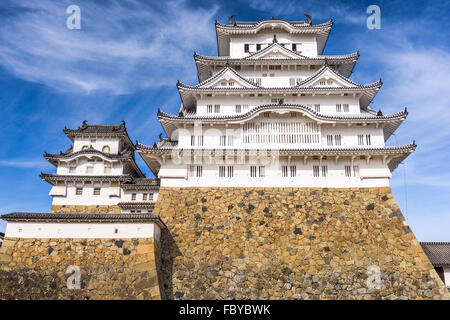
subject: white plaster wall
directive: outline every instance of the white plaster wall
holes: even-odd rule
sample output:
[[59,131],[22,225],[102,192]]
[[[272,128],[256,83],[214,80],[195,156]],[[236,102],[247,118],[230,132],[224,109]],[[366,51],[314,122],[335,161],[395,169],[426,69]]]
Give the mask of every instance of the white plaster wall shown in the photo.
[[83,146],[88,146],[88,148],[92,145],[93,148],[97,150],[102,151],[103,147],[107,145],[108,146],[110,147],[110,153],[113,154],[118,154],[119,151],[121,146],[120,143],[119,139],[107,138],[102,138],[98,137],[94,138],[79,137],[75,137],[73,148],[74,146],[73,152],[77,152],[82,150]]
[[[250,164],[237,161],[226,164],[219,164],[215,163],[209,164],[203,163],[203,172],[202,177],[190,176],[189,169],[190,164],[181,164],[176,167],[179,169],[184,168],[184,173],[187,178],[168,178],[160,174],[161,182],[161,186],[182,187],[194,186],[199,187],[205,186],[230,187],[335,187],[343,188],[348,187],[380,187],[389,186],[390,171],[380,158],[376,158],[368,163],[365,160],[355,159],[353,165],[359,165],[359,176],[345,177],[345,166],[352,164],[350,158],[341,158],[336,162],[334,157],[330,157],[326,160],[307,160],[305,164],[302,157],[292,157],[289,165],[296,165],[296,177],[282,177],[282,165],[287,165],[288,161],[284,158],[279,162],[252,164],[251,165],[265,165],[265,177],[251,177],[250,173]],[[328,165],[328,177],[313,177],[313,165]],[[234,173],[233,177],[219,177],[219,165],[233,165],[234,169]],[[170,170],[168,164],[162,166],[161,171]]]
[[444,275],[445,285],[450,288],[450,267],[445,267],[443,268],[444,272]]
[[[317,42],[315,37],[311,35],[306,35],[290,34],[284,30],[276,29],[273,30],[267,30],[261,31],[254,35],[233,35],[230,39],[230,56],[233,58],[241,58],[247,56],[252,53],[256,52],[256,44],[258,43],[262,44],[261,49],[263,49],[268,45],[273,44],[274,33],[277,37],[278,43],[282,44],[286,44],[286,48],[292,50],[291,43],[297,43],[297,52],[298,52],[306,56],[312,57],[317,56]],[[245,53],[244,46],[246,43],[250,44],[250,53]]]
[[[100,188],[100,195],[94,195],[94,185],[97,187],[97,184],[87,184],[79,183],[75,184],[73,183],[69,183],[66,188],[66,196],[53,196],[53,205],[115,205],[121,201],[120,197],[111,196],[110,188],[108,183],[99,184]],[[83,187],[82,195],[76,195],[76,186]]]
[[[283,95],[283,94],[269,96],[268,94],[261,96],[251,97],[247,95],[245,96],[230,93],[229,95],[217,95],[209,97],[205,95],[197,98],[197,115],[207,115],[211,116],[218,115],[237,115],[235,105],[237,104],[248,105],[248,110],[246,111],[241,107],[243,113],[251,110],[261,105],[270,104],[274,104],[271,99],[284,99],[284,104],[298,104],[306,106],[312,105],[314,111],[314,104],[320,104],[320,113],[328,115],[356,115],[361,114],[359,101],[359,97],[352,94],[345,96],[338,94],[332,94],[328,95],[322,94],[317,94],[314,96],[293,96],[290,94]],[[207,113],[207,104],[220,104],[220,113]],[[349,112],[336,112],[336,104],[349,104]]]
[[[178,141],[178,148],[193,148],[203,149],[218,148],[223,149],[256,148],[263,149],[267,148],[274,149],[290,149],[310,147],[317,147],[329,148],[327,141],[327,135],[341,135],[341,146],[332,145],[332,147],[340,148],[345,147],[372,148],[384,147],[385,145],[383,130],[381,126],[376,127],[376,124],[367,124],[366,126],[354,124],[349,127],[343,124],[340,124],[333,127],[331,124],[322,124],[320,127],[321,138],[320,139],[321,143],[315,144],[298,144],[292,143],[286,144],[248,143],[244,143],[243,138],[243,131],[241,125],[216,125],[212,126],[205,124],[205,125],[189,126],[177,130],[176,134]],[[265,118],[260,116],[250,121],[253,123],[282,122],[292,123],[293,122],[315,122],[307,117],[291,117],[287,114],[284,118],[275,117],[273,114],[271,118]],[[366,134],[371,136],[371,145],[358,146],[358,135],[364,135],[364,143]],[[220,136],[234,136],[233,145],[220,146]],[[197,136],[203,136],[203,146],[198,146],[196,137],[195,146],[191,146],[191,135]]]
[[[58,165],[56,173],[62,175],[119,175],[123,174],[123,165],[116,161],[106,161],[95,155],[89,155],[89,159],[85,157],[78,157],[72,161],[62,162]],[[105,173],[105,167],[109,165],[110,167],[110,173]],[[75,172],[70,173],[70,169],[71,165],[76,167]],[[88,166],[92,172],[88,174]]]
[[[240,73],[239,74],[248,80],[251,78],[256,82],[255,78],[261,78],[261,87],[292,87],[290,82],[290,78],[305,80],[315,74],[319,70],[319,66],[314,66],[310,69],[306,66],[300,66],[296,68],[293,66],[282,66],[284,70],[269,70],[269,65],[260,65],[255,68],[253,66],[249,67],[244,67],[240,70],[236,70]],[[219,68],[213,74],[220,72],[223,69]],[[277,63],[272,63],[272,65],[277,65]]]
[[42,222],[38,223],[32,222],[15,222],[11,221],[7,224],[5,237],[30,238],[53,238],[57,239],[62,238],[154,238],[159,241],[160,239],[160,230],[159,226],[153,223],[52,223]]
[[[156,202],[158,195],[158,191],[156,190],[143,191],[137,190],[138,191],[125,190],[127,191],[122,191],[121,202],[150,202],[148,203]],[[148,194],[151,194],[149,193],[153,193],[153,200],[148,200]],[[135,193],[136,195],[136,200],[132,200],[132,194]],[[147,200],[143,200],[143,194],[146,193],[147,195]]]

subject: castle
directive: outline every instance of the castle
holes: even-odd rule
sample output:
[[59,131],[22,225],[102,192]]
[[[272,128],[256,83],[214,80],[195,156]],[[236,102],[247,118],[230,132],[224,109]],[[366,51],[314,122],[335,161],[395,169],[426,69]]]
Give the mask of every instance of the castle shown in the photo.
[[[386,142],[407,116],[407,109],[388,115],[369,107],[382,84],[381,80],[368,84],[358,84],[349,79],[360,53],[335,56],[322,55],[333,23],[312,24],[310,17],[305,21],[288,21],[274,18],[257,22],[236,22],[231,16],[228,24],[216,23],[218,56],[213,57],[194,54],[199,80],[198,85],[176,84],[182,101],[177,115],[158,110],[158,117],[167,137],[151,145],[132,143],[124,125],[92,125],[85,122],[77,129],[63,129],[73,144],[65,153],[44,155],[56,168],[56,174],[42,173],[41,178],[51,184],[52,207],[49,213],[11,213],[1,217],[8,221],[5,241],[0,251],[0,280],[4,284],[0,298],[55,298],[186,299],[449,299],[448,293],[401,214],[389,188],[391,173],[416,147],[415,143],[401,146],[385,146]],[[157,178],[145,178],[135,161],[136,150]],[[26,277],[33,286],[16,287],[20,277]]]

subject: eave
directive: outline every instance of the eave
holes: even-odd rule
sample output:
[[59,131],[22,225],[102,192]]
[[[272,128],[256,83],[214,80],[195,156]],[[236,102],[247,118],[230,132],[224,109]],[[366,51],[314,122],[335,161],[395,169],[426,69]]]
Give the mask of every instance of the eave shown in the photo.
[[58,182],[69,182],[67,181],[73,182],[96,181],[107,181],[128,182],[133,180],[132,175],[100,175],[102,176],[96,175],[65,175],[53,174],[41,173],[40,178],[52,185]]

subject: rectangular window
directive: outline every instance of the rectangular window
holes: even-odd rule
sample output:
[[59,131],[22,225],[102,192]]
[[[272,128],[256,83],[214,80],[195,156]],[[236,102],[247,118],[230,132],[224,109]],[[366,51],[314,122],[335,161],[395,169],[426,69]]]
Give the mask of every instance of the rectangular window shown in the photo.
[[358,135],[358,145],[364,145],[364,135]]
[[292,46],[292,51],[297,51],[297,44],[293,43]]
[[328,167],[326,166],[322,166],[322,171],[321,169],[322,175],[322,177],[326,177],[328,174]]
[[256,84],[257,86],[261,86],[261,78],[256,78]]
[[234,167],[232,166],[228,166],[227,170],[228,176],[229,177],[233,177],[234,175]]
[[234,140],[234,136],[228,136],[227,142],[228,140],[228,146],[233,146],[234,142],[233,144]]
[[105,164],[104,169],[104,173],[111,173],[111,165],[107,164]]
[[76,166],[70,166],[69,169],[69,173],[76,173]]
[[340,146],[341,144],[341,135],[335,135],[335,145]]
[[296,85],[299,85],[301,83],[302,79],[303,78],[297,78],[296,83]]
[[269,65],[269,70],[282,70],[281,65]]
[[241,113],[242,109],[241,110],[241,105],[240,104],[236,104],[235,107],[235,112],[237,113]]
[[226,169],[225,166],[219,166],[219,177],[225,177],[225,173]]
[[197,166],[196,171],[196,176],[198,177],[202,177],[202,166]]
[[295,78],[291,78],[289,79],[290,83],[290,86],[293,87],[296,85],[296,81]]
[[257,51],[261,50],[261,44],[256,44],[256,49]]
[[207,113],[212,113],[213,109],[213,108],[212,104],[208,104],[207,107]]
[[340,104],[336,104],[336,112],[342,112],[342,105]]
[[154,199],[154,194],[153,193],[149,193],[149,195],[148,200],[153,201]]
[[290,166],[290,176],[292,177],[296,177],[296,166],[294,165],[295,166]]
[[132,201],[135,201],[136,199],[136,193],[132,193],[131,198]]
[[370,134],[368,135],[366,135],[366,145],[371,145],[371,138]]
[[142,200],[145,201],[147,200],[147,193],[143,193]]
[[324,86],[326,85],[326,81],[319,81],[319,85]]
[[314,104],[314,108],[315,112],[320,112],[320,104]]
[[94,169],[94,167],[92,166],[87,166],[86,169],[86,173],[93,173]]
[[351,175],[351,166],[347,165],[345,167],[345,175],[346,177],[350,177]]
[[94,187],[93,191],[93,195],[100,195],[101,189],[100,187]]
[[226,136],[220,136],[220,146],[226,146]]
[[282,166],[282,177],[287,177],[288,175],[288,166]]
[[214,111],[215,113],[219,113],[220,111],[220,104],[216,104],[215,106],[214,104]]
[[191,146],[195,146],[195,136],[191,135],[190,139],[191,137]]
[[194,165],[190,165],[189,168],[189,175],[190,177],[194,177],[195,175],[195,167]]
[[345,112],[349,112],[349,104],[343,104],[343,111]]
[[259,177],[264,177],[265,175],[265,166],[259,166]]
[[327,145],[329,146],[333,146],[333,135],[327,135]]
[[263,73],[262,76],[263,77],[267,77],[267,73]]
[[246,112],[248,111],[248,104],[244,104],[243,107],[243,111]]
[[252,177],[256,177],[257,167],[255,166],[250,166],[250,176]]
[[244,52],[247,53],[249,52],[249,44],[244,44]]
[[205,137],[201,136],[198,136],[197,138],[197,142],[198,146],[203,146],[203,138]]
[[315,177],[319,177],[319,166],[313,166],[313,176]]
[[76,187],[76,195],[82,195],[83,189],[82,187]]
[[353,166],[353,175],[356,177],[360,176],[359,175],[359,167],[360,166],[357,165]]

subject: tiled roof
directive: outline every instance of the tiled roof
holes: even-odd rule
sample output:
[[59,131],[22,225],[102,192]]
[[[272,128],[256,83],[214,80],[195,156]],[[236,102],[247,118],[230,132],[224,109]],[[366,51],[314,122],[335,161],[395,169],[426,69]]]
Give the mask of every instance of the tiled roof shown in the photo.
[[124,183],[120,186],[125,190],[154,190],[159,188],[160,184],[160,179],[158,178],[136,178],[129,182]]
[[67,175],[53,174],[41,173],[40,176],[42,179],[52,184],[56,181],[120,181],[124,182],[133,180],[132,176],[128,175]]
[[157,114],[160,119],[167,119],[185,122],[195,120],[215,121],[228,120],[243,120],[251,117],[257,113],[273,110],[282,109],[290,109],[293,111],[305,111],[318,119],[324,120],[353,121],[361,121],[365,120],[374,121],[383,121],[395,119],[400,119],[405,117],[409,114],[406,109],[396,113],[377,116],[376,114],[364,113],[358,116],[342,116],[328,115],[315,112],[312,108],[297,104],[268,104],[264,105],[261,105],[251,110],[246,113],[235,115],[211,116],[210,115],[200,116],[193,114],[187,114],[182,117],[165,113],[159,110]]
[[[241,58],[232,58],[229,56],[205,56],[198,54],[194,51],[194,60],[201,60],[218,62],[222,61],[224,63],[228,61],[232,63],[259,61],[272,62],[295,61],[297,63],[302,60],[309,61],[322,61],[327,60],[335,62],[336,60],[340,62],[351,62],[355,59],[359,58],[359,52],[352,53],[347,55],[321,55],[314,57],[310,57],[301,55],[297,53],[299,56],[299,60],[295,59],[266,59],[262,58],[252,59],[247,59],[257,53],[261,53],[262,50],[249,56]],[[294,51],[291,52],[295,53]]]
[[40,222],[93,222],[97,223],[112,222],[154,222],[163,227],[164,225],[159,216],[151,213],[139,213],[135,214],[115,213],[91,214],[85,213],[86,214],[72,213],[41,213],[19,212],[14,212],[0,216],[0,218],[7,221]]
[[331,28],[332,24],[334,23],[330,20],[324,23],[320,24],[313,25],[305,22],[306,21],[290,21],[282,19],[265,19],[257,22],[237,22],[232,25],[222,24],[217,21],[215,23],[216,29],[231,30],[250,30],[257,29],[263,25],[269,23],[271,24],[276,23],[282,23],[287,25],[293,28],[301,30],[301,29],[308,30],[320,30],[326,28]]
[[134,209],[138,208],[138,209],[142,208],[146,209],[153,210],[155,206],[155,203],[153,202],[138,202],[134,201],[136,202],[122,202],[118,203],[118,206],[123,209]]
[[438,267],[450,267],[450,242],[420,242],[421,246],[428,257],[433,266]]

